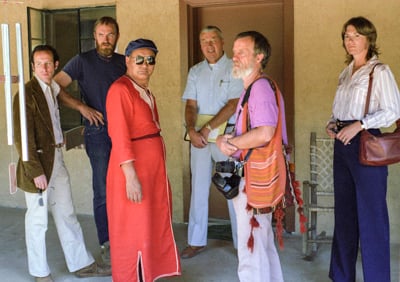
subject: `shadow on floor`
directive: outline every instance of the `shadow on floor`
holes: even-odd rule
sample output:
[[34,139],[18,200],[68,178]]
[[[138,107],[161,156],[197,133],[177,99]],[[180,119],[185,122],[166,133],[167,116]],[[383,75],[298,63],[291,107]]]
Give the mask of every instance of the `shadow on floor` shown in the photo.
[[[235,282],[239,281],[236,274],[237,264],[236,252],[229,237],[230,230],[225,226],[214,227],[215,223],[211,224],[207,249],[197,256],[191,259],[182,260],[182,276],[178,277],[162,279],[157,281],[182,282]],[[28,272],[24,236],[24,210],[20,209],[0,207],[0,282],[20,282],[33,281]],[[328,275],[330,253],[330,245],[321,245],[315,258],[312,262],[304,260],[302,254],[301,235],[293,233],[284,235],[285,249],[279,251],[285,282],[329,282]],[[52,271],[52,275],[56,282],[110,282],[112,277],[96,278],[76,278],[73,274],[68,273],[53,221],[50,220],[47,235],[48,261]],[[96,230],[92,216],[82,215],[78,217],[83,229],[88,248],[96,258],[101,254],[97,244]],[[400,282],[399,270],[400,252],[400,245],[392,245],[392,282]],[[187,224],[175,224],[174,227],[176,243],[181,251],[186,245],[187,231]],[[357,264],[357,282],[363,282],[362,275],[361,263]],[[223,231],[223,236],[217,233]]]

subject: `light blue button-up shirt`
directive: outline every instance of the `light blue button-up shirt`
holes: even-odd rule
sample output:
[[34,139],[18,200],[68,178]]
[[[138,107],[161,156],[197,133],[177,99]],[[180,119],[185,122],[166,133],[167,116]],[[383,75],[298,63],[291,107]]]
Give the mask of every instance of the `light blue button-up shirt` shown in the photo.
[[[182,98],[183,101],[190,100],[197,100],[198,114],[215,115],[227,104],[228,100],[239,98],[242,90],[243,90],[243,83],[241,79],[234,79],[232,75],[232,70],[233,62],[225,54],[214,64],[209,64],[206,59],[191,68],[188,75],[186,87]],[[235,123],[234,115],[229,119],[229,123]]]

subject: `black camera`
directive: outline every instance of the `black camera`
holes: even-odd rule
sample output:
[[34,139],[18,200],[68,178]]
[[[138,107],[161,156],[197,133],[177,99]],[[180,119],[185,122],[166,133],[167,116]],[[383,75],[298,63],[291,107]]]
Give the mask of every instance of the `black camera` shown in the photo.
[[232,173],[236,170],[237,164],[237,162],[233,161],[219,161],[221,162],[216,162],[215,167],[216,172],[228,173]]
[[223,194],[226,199],[232,199],[238,195],[239,190],[239,186],[241,178],[241,177],[235,174],[231,174],[233,175],[229,177],[225,177],[221,176],[217,171],[212,178],[212,181],[219,191]]

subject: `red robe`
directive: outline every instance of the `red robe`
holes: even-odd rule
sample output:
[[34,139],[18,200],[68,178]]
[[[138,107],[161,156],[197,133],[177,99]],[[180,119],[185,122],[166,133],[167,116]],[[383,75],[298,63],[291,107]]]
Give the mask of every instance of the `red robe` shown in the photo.
[[[172,276],[181,274],[180,260],[172,228],[172,195],[166,170],[165,153],[165,147],[162,137],[158,135],[160,130],[158,113],[153,95],[136,84],[125,75],[110,86],[107,97],[106,106],[109,132],[112,142],[112,149],[108,168],[107,181],[107,202],[112,270],[112,277],[114,282],[124,282],[139,281],[139,261],[141,265],[144,281],[153,281],[161,277]],[[125,181],[125,177],[119,164],[133,159],[135,169],[142,186],[143,199],[141,203],[133,203],[127,199]]]

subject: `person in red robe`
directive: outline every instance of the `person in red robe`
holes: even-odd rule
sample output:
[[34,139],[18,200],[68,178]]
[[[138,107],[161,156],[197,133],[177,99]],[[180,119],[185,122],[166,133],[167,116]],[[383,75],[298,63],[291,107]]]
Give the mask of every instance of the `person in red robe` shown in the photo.
[[158,51],[156,45],[149,39],[137,39],[129,43],[125,51],[127,69],[127,73],[112,84],[108,92],[106,103],[106,109],[109,133],[112,141],[112,147],[107,177],[107,208],[109,224],[111,258],[113,282],[154,281],[162,277],[181,275],[180,258],[174,237],[172,225],[172,194],[166,168],[166,155],[164,142],[160,134],[159,118],[154,96],[147,87],[155,66],[155,59]]

